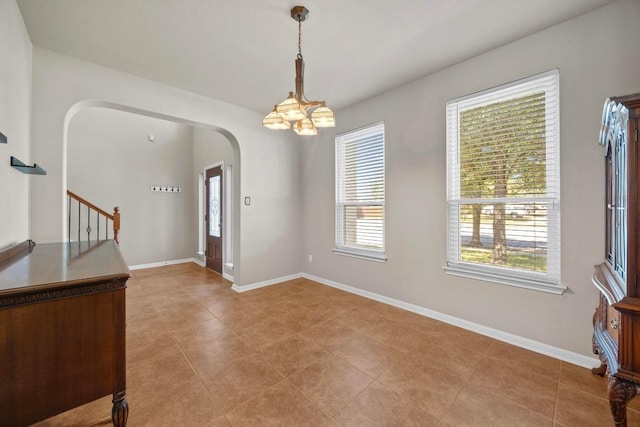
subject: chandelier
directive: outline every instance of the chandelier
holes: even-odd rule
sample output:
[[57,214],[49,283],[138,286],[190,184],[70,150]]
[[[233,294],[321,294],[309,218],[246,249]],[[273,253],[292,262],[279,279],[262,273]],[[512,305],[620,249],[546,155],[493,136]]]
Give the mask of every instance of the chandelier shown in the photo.
[[309,10],[302,6],[296,6],[291,9],[291,17],[298,22],[298,53],[295,63],[296,74],[295,83],[295,93],[290,91],[287,98],[279,104],[275,105],[273,109],[262,121],[263,126],[273,130],[288,129],[292,128],[299,135],[317,135],[317,128],[335,126],[335,117],[333,111],[327,107],[325,101],[309,101],[304,94],[304,60],[301,51],[301,22],[307,19]]

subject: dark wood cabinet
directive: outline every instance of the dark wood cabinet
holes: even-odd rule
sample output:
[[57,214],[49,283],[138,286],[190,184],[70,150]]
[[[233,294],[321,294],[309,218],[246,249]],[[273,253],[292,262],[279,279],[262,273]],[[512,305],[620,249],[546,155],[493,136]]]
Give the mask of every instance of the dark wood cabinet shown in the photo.
[[605,149],[605,261],[594,269],[593,282],[600,291],[600,301],[594,317],[594,329],[593,342],[594,352],[599,355],[602,365],[592,372],[600,375],[609,374],[609,398],[612,413],[616,426],[626,426],[626,408],[628,401],[640,393],[640,206],[638,194],[640,190],[640,154],[638,148],[638,123],[640,115],[640,94],[609,98],[605,103],[600,141]]
[[44,419],[107,395],[113,395],[112,421],[115,426],[125,426],[129,410],[125,398],[125,290],[129,271],[114,240],[98,242],[76,242],[39,245],[10,253],[10,257],[0,257],[0,426],[25,426]]

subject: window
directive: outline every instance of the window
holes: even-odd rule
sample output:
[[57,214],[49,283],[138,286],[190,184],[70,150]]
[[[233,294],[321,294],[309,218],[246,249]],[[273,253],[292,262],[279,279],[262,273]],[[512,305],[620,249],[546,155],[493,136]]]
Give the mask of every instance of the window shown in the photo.
[[336,152],[336,244],[335,253],[365,258],[385,262],[384,221],[385,177],[384,164],[384,123],[380,122],[363,128],[338,135],[335,140]]
[[558,71],[549,72],[480,93],[447,102],[447,146],[448,258],[446,271],[457,275],[562,294],[566,288],[560,285],[559,102]]

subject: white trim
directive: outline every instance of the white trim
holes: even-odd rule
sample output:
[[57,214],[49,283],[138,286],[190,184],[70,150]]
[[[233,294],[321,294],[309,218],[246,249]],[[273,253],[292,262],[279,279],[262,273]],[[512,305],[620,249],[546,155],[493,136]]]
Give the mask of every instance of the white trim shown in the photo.
[[346,256],[355,258],[383,263],[387,261],[386,254],[382,252],[364,251],[359,251],[355,249],[344,247],[339,248],[335,248],[331,251],[338,255]]
[[188,258],[184,259],[174,260],[163,261],[151,263],[128,266],[129,269],[132,270],[144,269],[158,267],[170,265],[181,264],[191,262],[193,262],[197,264],[202,265],[196,258]]
[[533,274],[529,275],[525,274],[509,274],[514,272],[506,267],[500,275],[500,268],[491,268],[491,266],[481,266],[467,265],[460,263],[451,263],[443,268],[446,272],[452,275],[505,285],[544,292],[558,295],[562,295],[568,288],[560,283],[556,283],[543,280],[537,280]]
[[326,279],[305,273],[300,273],[242,286],[233,285],[232,289],[239,293],[272,285],[299,278],[304,278],[354,294],[437,320],[522,348],[532,351],[589,369],[600,366],[599,358],[587,356],[560,348],[472,322],[409,303]]
[[241,286],[234,284],[232,287],[233,290],[240,293],[264,287],[269,286],[283,282],[296,279],[303,277],[303,273],[295,274],[281,277],[251,284]]
[[[336,135],[334,143],[335,151],[335,247],[334,252],[343,255],[353,256],[363,259],[386,262],[385,248],[386,224],[385,200],[386,170],[386,144],[385,121],[380,121],[375,123],[368,125]],[[362,142],[367,145],[373,142],[382,142],[381,158],[382,162],[381,172],[382,176],[382,196],[370,194],[371,200],[348,200],[346,193],[350,181],[346,176],[346,162],[352,155],[347,153],[346,144],[358,144]],[[370,251],[355,243],[351,246],[347,246],[345,234],[346,230],[345,208],[357,206],[380,206],[382,210],[382,217],[380,235],[381,251]],[[368,153],[363,160],[363,166],[369,168],[376,163],[378,158],[373,156],[371,146],[366,149]],[[372,183],[372,173],[368,173],[361,179],[356,176],[355,181],[356,186],[367,183]],[[376,237],[374,232],[370,234],[371,238]]]
[[367,298],[390,305],[427,317],[437,320],[483,335],[529,350],[580,366],[587,368],[600,367],[599,359],[587,356],[526,338],[495,329],[419,306],[374,293],[315,276],[302,272],[301,277],[311,280]]
[[[561,276],[560,183],[560,111],[559,70],[555,69],[496,87],[454,99],[446,103],[447,179],[447,266],[443,269],[448,273],[454,275],[561,295],[567,288],[560,284]],[[503,102],[534,93],[545,92],[545,138],[546,155],[545,166],[547,183],[544,197],[531,197],[520,199],[516,197],[496,198],[468,198],[462,195],[462,182],[460,166],[460,117],[463,112],[498,102]],[[547,267],[545,272],[535,272],[508,266],[497,267],[487,264],[462,261],[462,242],[460,206],[479,202],[489,204],[506,202],[516,204],[527,199],[547,203]]]
[[[166,261],[144,264],[129,266],[129,270],[135,270],[151,268],[187,263],[192,262],[202,267],[206,267],[205,262],[196,258],[191,258],[187,259]],[[232,275],[223,272],[222,277],[231,282],[235,281]]]

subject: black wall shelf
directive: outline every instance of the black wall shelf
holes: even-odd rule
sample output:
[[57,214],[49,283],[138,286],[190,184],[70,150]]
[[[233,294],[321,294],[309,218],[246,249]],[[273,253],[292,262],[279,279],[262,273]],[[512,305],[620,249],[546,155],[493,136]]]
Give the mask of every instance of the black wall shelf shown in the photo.
[[34,163],[34,165],[30,166],[25,164],[16,158],[11,155],[10,161],[10,165],[14,168],[19,170],[24,173],[28,174],[41,175],[46,175],[46,171],[41,167]]

